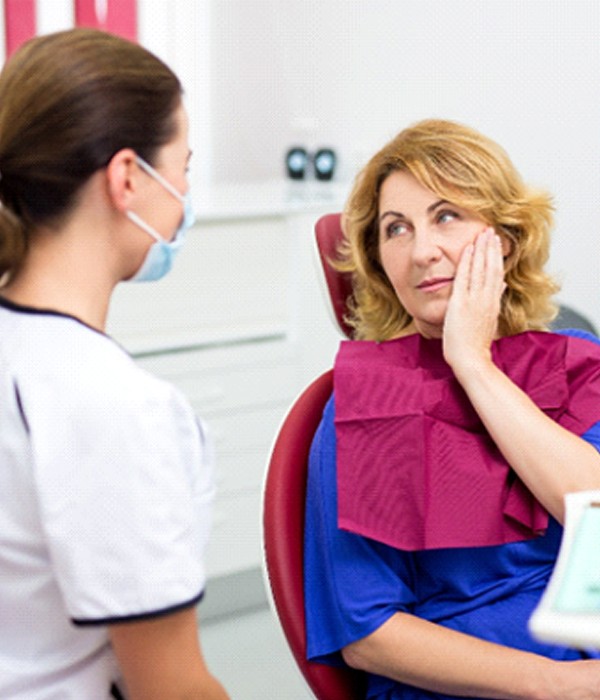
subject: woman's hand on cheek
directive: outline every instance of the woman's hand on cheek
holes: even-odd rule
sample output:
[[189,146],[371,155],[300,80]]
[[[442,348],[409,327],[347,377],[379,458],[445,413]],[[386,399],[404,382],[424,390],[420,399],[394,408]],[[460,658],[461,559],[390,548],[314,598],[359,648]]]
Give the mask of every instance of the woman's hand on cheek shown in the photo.
[[503,258],[500,238],[495,233],[492,228],[488,228],[464,249],[456,271],[452,294],[448,304],[444,325],[443,336],[444,356],[455,372],[475,367],[478,362],[491,360],[490,346],[496,336],[501,297],[505,288]]

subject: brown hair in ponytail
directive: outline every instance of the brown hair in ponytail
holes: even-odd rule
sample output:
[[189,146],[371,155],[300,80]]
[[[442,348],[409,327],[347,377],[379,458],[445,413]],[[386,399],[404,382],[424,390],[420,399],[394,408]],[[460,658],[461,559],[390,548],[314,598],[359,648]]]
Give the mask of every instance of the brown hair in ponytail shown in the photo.
[[9,60],[0,74],[0,278],[17,268],[26,252],[29,233],[37,226],[55,226],[70,211],[82,186],[91,175],[108,164],[114,154],[123,148],[130,147],[151,164],[157,150],[173,138],[176,127],[174,115],[181,99],[182,90],[178,78],[162,61],[139,45],[113,35],[92,29],[79,28],[35,38],[23,45]]

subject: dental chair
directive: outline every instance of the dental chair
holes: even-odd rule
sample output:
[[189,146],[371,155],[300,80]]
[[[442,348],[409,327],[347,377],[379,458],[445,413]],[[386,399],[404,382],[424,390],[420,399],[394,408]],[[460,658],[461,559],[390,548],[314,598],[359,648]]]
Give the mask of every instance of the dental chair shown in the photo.
[[[329,370],[312,382],[296,400],[287,415],[276,438],[268,466],[263,497],[263,542],[266,570],[273,604],[294,659],[305,680],[318,700],[359,700],[365,696],[365,675],[350,668],[338,668],[308,661],[306,657],[306,635],[304,605],[303,566],[304,513],[309,450],[325,405],[331,394],[333,386],[333,370]],[[335,257],[337,244],[341,238],[340,214],[323,216],[316,225],[317,244],[335,317],[342,332],[349,337],[351,329],[344,321],[346,302],[351,292],[350,279],[332,269],[327,260]]]

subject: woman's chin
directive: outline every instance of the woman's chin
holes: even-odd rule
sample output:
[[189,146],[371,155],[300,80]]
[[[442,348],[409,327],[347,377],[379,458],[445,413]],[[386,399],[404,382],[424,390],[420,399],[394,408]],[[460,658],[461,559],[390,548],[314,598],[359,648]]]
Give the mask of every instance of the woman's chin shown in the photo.
[[443,334],[444,320],[444,315],[434,315],[424,318],[413,318],[413,326],[415,331],[426,338],[442,338]]

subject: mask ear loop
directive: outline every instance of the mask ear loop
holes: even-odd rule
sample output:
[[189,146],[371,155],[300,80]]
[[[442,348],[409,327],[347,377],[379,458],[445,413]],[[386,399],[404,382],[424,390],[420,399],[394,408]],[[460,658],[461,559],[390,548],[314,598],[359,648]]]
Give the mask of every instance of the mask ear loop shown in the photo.
[[153,177],[166,189],[181,202],[184,204],[185,196],[178,192],[176,188],[169,182],[154,168],[143,159],[136,154],[136,161],[141,168],[148,174]]
[[126,215],[130,220],[141,228],[157,241],[159,242],[164,240],[159,234],[133,211],[127,210]]

